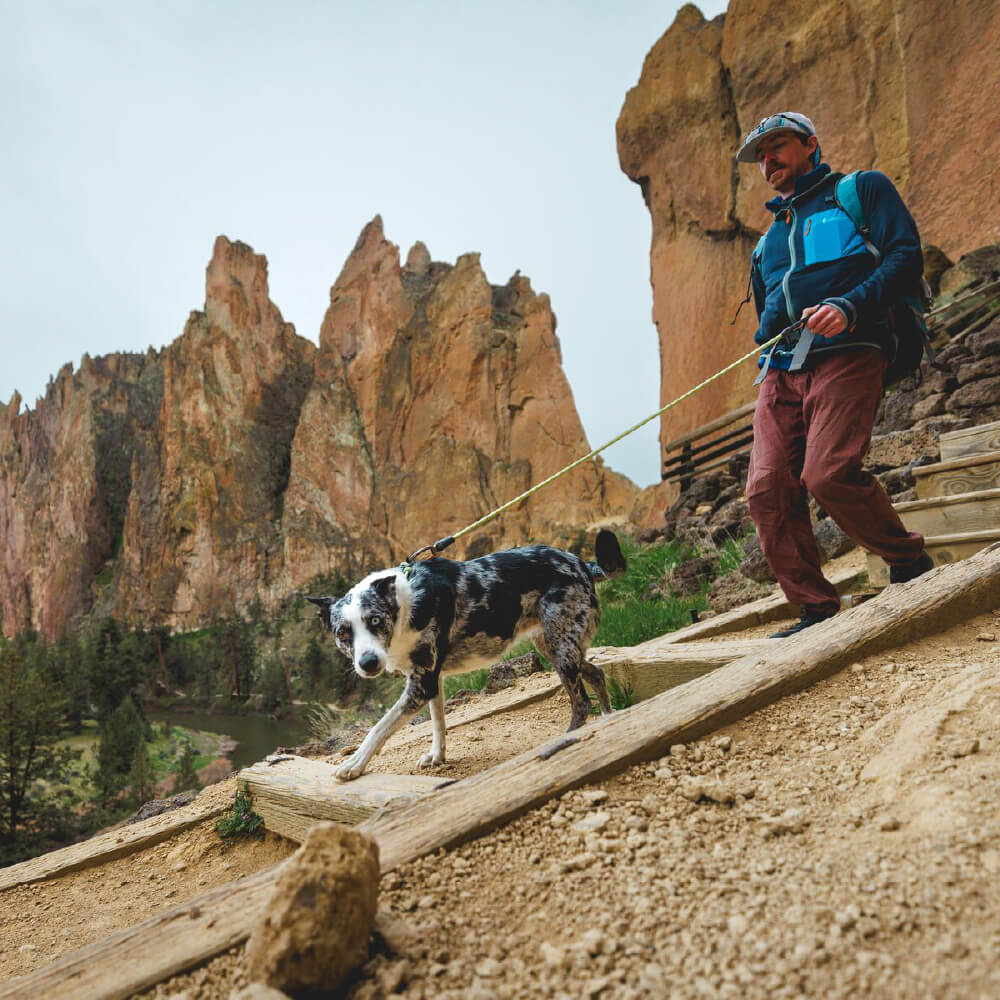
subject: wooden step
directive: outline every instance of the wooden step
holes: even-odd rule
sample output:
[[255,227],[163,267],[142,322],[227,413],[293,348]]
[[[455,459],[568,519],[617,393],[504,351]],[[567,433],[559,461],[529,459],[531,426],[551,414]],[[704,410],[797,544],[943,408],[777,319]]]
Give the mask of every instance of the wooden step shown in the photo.
[[[925,536],[925,548],[936,567],[957,562],[973,555],[995,542],[1000,542],[1000,527],[992,529],[934,536]],[[889,567],[881,558],[869,553],[868,558],[869,581],[874,586],[883,587],[889,584]]]
[[1000,450],[996,450],[946,461],[913,469],[917,495],[920,499],[961,494],[984,490],[1000,488]]
[[308,828],[317,822],[327,820],[356,825],[385,807],[407,804],[448,782],[440,777],[419,775],[366,774],[350,782],[339,782],[334,775],[335,763],[290,755],[276,760],[258,762],[240,772],[239,779],[247,784],[253,798],[253,809],[263,818],[265,828],[300,843]]
[[989,423],[941,434],[939,439],[941,461],[945,462],[965,457],[989,452],[1000,451],[1000,420]]
[[753,640],[674,643],[665,637],[632,647],[594,647],[587,653],[587,659],[604,670],[605,676],[630,689],[636,701],[641,701],[703,675],[742,657],[762,654],[775,640]]
[[948,496],[929,498],[893,505],[907,529],[921,533],[926,537],[988,531],[1000,528],[1000,489],[990,489]]

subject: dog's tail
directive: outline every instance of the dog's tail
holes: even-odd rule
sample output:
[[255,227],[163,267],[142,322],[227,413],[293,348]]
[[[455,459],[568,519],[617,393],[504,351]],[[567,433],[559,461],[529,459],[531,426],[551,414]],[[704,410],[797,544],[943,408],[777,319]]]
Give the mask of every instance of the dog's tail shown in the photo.
[[627,568],[627,561],[622,551],[616,535],[609,530],[603,529],[598,532],[595,544],[595,554],[596,562],[587,562],[587,567],[592,577],[596,582],[621,575]]

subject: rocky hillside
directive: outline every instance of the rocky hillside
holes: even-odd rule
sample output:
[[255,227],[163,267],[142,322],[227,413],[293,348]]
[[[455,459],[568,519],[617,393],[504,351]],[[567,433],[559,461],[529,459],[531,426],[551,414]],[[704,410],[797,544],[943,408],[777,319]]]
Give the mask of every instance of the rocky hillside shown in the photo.
[[[731,0],[727,13],[707,22],[695,6],[686,5],[646,58],[638,84],[627,95],[617,125],[619,157],[623,171],[640,185],[652,220],[651,279],[661,351],[662,397],[665,402],[717,369],[720,358],[734,358],[749,349],[754,323],[746,308],[735,328],[728,325],[746,286],[749,255],[769,219],[763,204],[770,192],[754,167],[734,165],[739,138],[766,114],[789,109],[807,112],[817,124],[826,161],[835,169],[880,169],[893,179],[906,198],[926,240],[954,261],[976,248],[1000,242],[1000,224],[991,207],[1000,199],[1000,176],[991,164],[1000,115],[995,95],[1000,87],[1000,6],[990,0],[903,4],[882,0]],[[740,371],[666,415],[662,438],[673,438],[750,399],[749,376]]]
[[[321,575],[347,577],[397,561],[419,546],[458,529],[590,450],[564,374],[550,301],[518,273],[502,288],[490,285],[474,253],[452,265],[435,262],[419,242],[403,264],[377,217],[365,228],[334,286],[317,347],[297,334],[269,298],[266,259],[245,245],[219,236],[207,269],[205,309],[191,314],[180,338],[159,352],[89,359],[62,369],[33,410],[23,410],[18,395],[0,409],[0,608],[5,635],[30,626],[52,636],[92,614],[110,613],[132,623],[193,628],[217,616],[273,609],[291,592]],[[532,538],[570,545],[590,523],[629,512],[638,490],[598,461],[581,466],[539,503],[529,501],[451,551],[466,556]]]

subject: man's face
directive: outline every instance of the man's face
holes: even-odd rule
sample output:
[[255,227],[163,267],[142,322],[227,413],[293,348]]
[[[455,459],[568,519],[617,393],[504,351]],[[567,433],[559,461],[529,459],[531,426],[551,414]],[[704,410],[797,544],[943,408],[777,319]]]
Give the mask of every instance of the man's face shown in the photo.
[[809,172],[813,167],[810,157],[817,146],[817,137],[809,137],[804,144],[799,135],[793,132],[779,132],[764,139],[758,146],[757,155],[758,164],[762,174],[773,189],[785,197],[794,193],[794,185],[797,178]]

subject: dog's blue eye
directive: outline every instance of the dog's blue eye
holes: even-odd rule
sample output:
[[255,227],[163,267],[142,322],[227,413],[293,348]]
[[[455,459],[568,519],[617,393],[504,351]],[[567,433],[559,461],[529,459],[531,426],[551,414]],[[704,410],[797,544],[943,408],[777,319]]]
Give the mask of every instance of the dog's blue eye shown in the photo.
[[370,628],[374,629],[380,627],[382,623],[382,618],[377,615],[373,615],[368,618],[367,623]]

